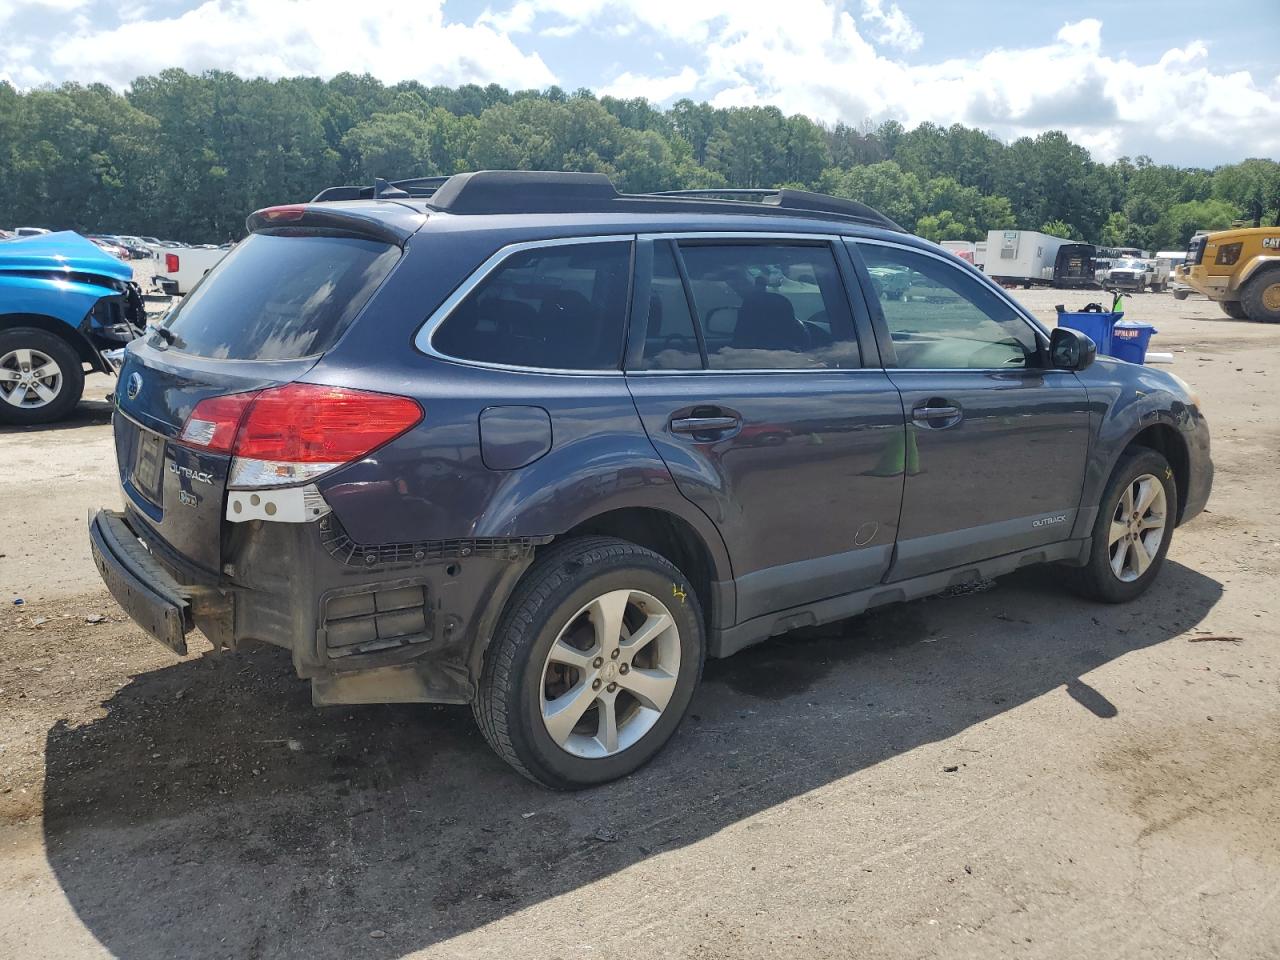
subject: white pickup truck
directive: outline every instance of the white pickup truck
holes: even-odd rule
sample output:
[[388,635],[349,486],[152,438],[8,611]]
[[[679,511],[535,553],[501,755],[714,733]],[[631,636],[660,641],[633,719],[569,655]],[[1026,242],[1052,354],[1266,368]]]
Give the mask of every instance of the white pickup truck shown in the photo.
[[229,252],[230,247],[182,247],[162,245],[155,248],[155,283],[166,293],[173,295],[186,295],[198,281]]

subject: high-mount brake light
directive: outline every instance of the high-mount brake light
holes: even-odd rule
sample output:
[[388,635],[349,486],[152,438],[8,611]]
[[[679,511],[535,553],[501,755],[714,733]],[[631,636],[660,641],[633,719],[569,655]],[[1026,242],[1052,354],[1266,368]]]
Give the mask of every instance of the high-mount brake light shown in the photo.
[[348,388],[302,383],[292,383],[255,392],[213,397],[199,403],[184,426],[181,441],[218,453],[234,455],[229,481],[232,487],[266,487],[304,484],[342,465],[358,460],[409,430],[424,418],[421,406],[410,398]]
[[262,209],[256,212],[254,216],[259,216],[271,222],[294,222],[302,219],[305,213],[305,207],[301,205],[282,205]]

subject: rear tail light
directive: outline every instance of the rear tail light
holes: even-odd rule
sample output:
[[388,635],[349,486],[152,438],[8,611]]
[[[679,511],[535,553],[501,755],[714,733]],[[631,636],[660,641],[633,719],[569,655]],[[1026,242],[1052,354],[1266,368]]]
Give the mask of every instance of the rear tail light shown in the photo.
[[187,419],[180,436],[184,443],[222,454],[229,454],[233,452],[238,429],[246,411],[260,392],[253,391],[208,398],[199,402]]
[[180,260],[179,255],[172,253],[165,254],[165,271],[171,273],[175,273],[179,270],[180,264]]
[[403,397],[353,389],[301,383],[294,383],[266,390],[215,397],[200,402],[187,420],[181,435],[182,441],[209,451],[234,455],[229,482],[232,487],[270,487],[302,484],[347,463],[358,460],[409,430],[423,419],[423,410],[416,401]]

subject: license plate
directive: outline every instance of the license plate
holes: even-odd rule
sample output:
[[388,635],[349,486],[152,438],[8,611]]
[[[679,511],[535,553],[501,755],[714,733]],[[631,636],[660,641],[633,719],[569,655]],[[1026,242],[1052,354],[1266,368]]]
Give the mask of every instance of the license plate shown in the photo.
[[165,441],[163,437],[146,432],[141,432],[139,439],[132,475],[133,486],[145,497],[157,506],[161,506],[161,495]]

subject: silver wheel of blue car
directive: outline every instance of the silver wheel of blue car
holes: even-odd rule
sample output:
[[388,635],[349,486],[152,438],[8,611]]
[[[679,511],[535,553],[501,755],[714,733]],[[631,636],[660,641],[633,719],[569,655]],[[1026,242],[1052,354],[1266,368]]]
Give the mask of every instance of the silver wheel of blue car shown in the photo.
[[543,722],[551,739],[567,753],[584,758],[608,757],[631,747],[656,725],[675,692],[680,669],[681,647],[678,625],[665,605],[647,592],[623,589],[610,591],[585,604],[563,627],[547,654],[542,673],[541,709]]
[[84,384],[83,363],[75,345],[67,339],[48,330],[28,327],[0,329],[0,424],[31,425],[56,421],[71,413],[82,395]]
[[26,409],[38,409],[56,401],[63,385],[63,371],[55,359],[39,350],[31,348],[17,348],[9,351],[0,357],[0,400],[11,406]]

